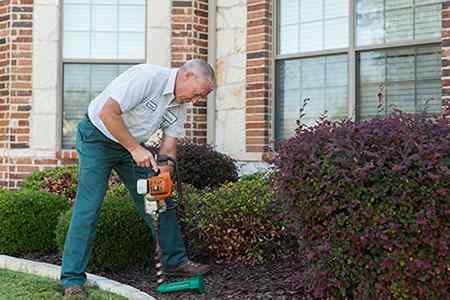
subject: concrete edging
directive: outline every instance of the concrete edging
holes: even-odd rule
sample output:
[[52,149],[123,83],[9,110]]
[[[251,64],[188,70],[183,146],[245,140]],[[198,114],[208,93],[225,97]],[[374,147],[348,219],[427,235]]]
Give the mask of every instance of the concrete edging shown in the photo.
[[[36,262],[4,255],[0,255],[0,269],[8,269],[6,270],[21,272],[40,276],[55,280],[59,280],[61,267],[59,266],[46,263]],[[135,288],[100,276],[94,275],[87,273],[87,285],[97,287],[102,290],[108,291],[133,300],[155,300],[155,298]]]

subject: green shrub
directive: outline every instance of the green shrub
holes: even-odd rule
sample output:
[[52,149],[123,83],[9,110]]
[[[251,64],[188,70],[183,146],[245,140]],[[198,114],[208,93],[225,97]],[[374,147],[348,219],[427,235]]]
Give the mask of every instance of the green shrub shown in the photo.
[[1,190],[0,193],[0,253],[12,255],[41,254],[56,248],[55,239],[55,229],[58,216],[69,208],[66,200],[62,198],[48,193],[29,191],[12,192]]
[[184,192],[185,196],[179,211],[181,221],[184,226],[185,240],[189,243],[195,254],[208,254],[229,261],[236,261],[251,264],[259,263],[273,258],[286,248],[284,243],[287,239],[287,235],[282,223],[272,218],[273,213],[270,208],[274,195],[268,191],[267,181],[260,177],[255,176],[249,179],[223,185],[215,191],[200,191],[191,186],[185,187]]
[[[88,270],[118,270],[125,269],[130,266],[147,263],[153,259],[153,248],[150,230],[139,215],[130,197],[120,192],[121,188],[118,190],[113,190],[108,193],[103,203],[97,225],[97,234],[91,259]],[[66,235],[72,214],[72,209],[60,217],[57,227],[56,234],[58,248],[62,253]]]

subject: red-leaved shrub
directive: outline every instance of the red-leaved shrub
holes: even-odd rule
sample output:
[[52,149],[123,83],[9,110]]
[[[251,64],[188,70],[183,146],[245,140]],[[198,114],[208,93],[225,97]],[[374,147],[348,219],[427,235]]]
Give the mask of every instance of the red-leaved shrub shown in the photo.
[[282,144],[274,162],[277,168],[273,183],[284,209],[283,218],[289,221],[292,231],[297,237],[308,268],[305,273],[292,275],[316,298],[349,299],[450,299],[450,196],[449,192],[450,184],[450,128],[446,120],[434,120],[421,115],[410,115],[396,112],[388,116],[358,123],[347,121],[335,123],[324,121],[310,128],[298,128],[296,135]]

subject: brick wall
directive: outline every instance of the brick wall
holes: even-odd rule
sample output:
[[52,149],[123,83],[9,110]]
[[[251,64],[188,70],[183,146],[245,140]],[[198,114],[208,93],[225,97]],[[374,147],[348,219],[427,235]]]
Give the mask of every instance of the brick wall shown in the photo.
[[11,55],[10,50],[10,8],[9,1],[1,1],[0,4],[0,148],[3,149],[9,148],[9,112],[10,100],[9,87],[10,59]]
[[6,156],[0,157],[0,186],[7,187],[11,189],[18,189],[23,184],[23,180],[30,175],[33,171],[42,170],[59,166],[77,164],[77,151],[67,150],[57,152],[52,158],[38,158],[34,156]]
[[441,37],[442,41],[442,84],[443,106],[443,114],[450,120],[450,1],[443,1],[442,16],[442,33]]
[[[193,0],[191,1],[173,1],[171,14],[172,24],[171,49],[172,63],[172,67],[180,67],[185,61],[196,58],[200,58],[207,61],[208,51],[208,0]],[[206,143],[207,133],[207,104],[206,99],[202,99],[195,104],[192,108],[188,109],[185,126],[186,130],[186,137],[197,143]]]
[[245,121],[246,137],[246,152],[265,152],[269,146],[269,140],[271,129],[271,104],[270,102],[272,89],[271,84],[272,37],[272,0],[247,0],[247,53],[246,76],[246,100],[245,111],[246,117]]
[[0,185],[12,188],[17,188],[24,177],[36,168],[45,165],[46,161],[32,160],[21,157],[14,158],[14,152],[30,148],[30,118],[32,95],[32,30],[33,0],[10,0],[8,1],[0,1]]
[[32,85],[31,79],[32,35],[32,22],[33,2],[29,0],[2,1],[0,5],[0,46],[0,106],[0,140],[2,148],[12,149],[29,148],[30,130],[31,93]]

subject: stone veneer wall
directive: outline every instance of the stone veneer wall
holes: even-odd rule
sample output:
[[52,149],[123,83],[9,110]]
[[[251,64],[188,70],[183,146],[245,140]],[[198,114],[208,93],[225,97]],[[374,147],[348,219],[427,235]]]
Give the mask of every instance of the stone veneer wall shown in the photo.
[[217,0],[216,33],[216,72],[218,85],[216,95],[216,130],[215,134],[216,138],[217,149],[238,159],[244,159],[246,154],[245,145],[245,94],[246,42],[246,25],[247,7],[246,0]]
[[[185,61],[196,58],[200,58],[207,61],[208,53],[208,0],[181,0],[172,2],[172,44],[171,49],[172,63],[172,67],[180,67]],[[206,99],[202,99],[188,109],[185,126],[186,130],[186,137],[196,143],[206,143],[207,137],[207,104]]]

